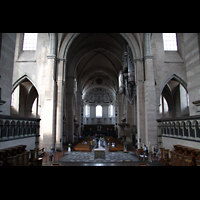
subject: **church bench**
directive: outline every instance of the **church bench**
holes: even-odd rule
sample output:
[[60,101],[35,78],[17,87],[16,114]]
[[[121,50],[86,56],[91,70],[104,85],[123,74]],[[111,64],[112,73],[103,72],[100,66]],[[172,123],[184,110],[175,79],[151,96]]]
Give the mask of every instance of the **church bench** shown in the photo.
[[90,143],[84,144],[80,143],[78,144],[74,147],[75,152],[76,151],[90,151]]
[[196,166],[198,162],[197,160],[200,158],[200,149],[198,149],[182,145],[174,145],[174,151],[170,151],[171,157],[171,165],[174,166]]
[[[12,166],[29,166],[33,165],[34,166],[40,164],[41,164],[41,159],[38,158],[38,151],[39,151],[43,152],[40,154],[45,153],[44,148],[38,149],[40,148],[36,148],[32,150],[30,150],[30,152],[25,150],[26,146],[27,145],[16,145],[18,146],[13,146],[8,148],[2,149],[0,151],[0,160],[3,166],[5,165]],[[29,158],[29,154],[31,155],[30,160]]]
[[16,156],[7,157],[7,165],[10,166],[26,166],[28,165],[29,157],[29,152],[23,152],[23,153],[15,155]]
[[110,146],[109,149],[109,151],[123,151],[124,149],[124,147],[122,146],[117,146],[117,145],[114,147]]
[[[123,145],[115,138],[112,137],[114,136],[105,136],[105,140],[107,143],[108,144],[109,142],[109,151],[123,151],[124,149]],[[115,143],[115,147],[112,147],[112,143]]]
[[0,150],[0,160],[4,162],[5,166],[7,163],[7,158],[9,157],[16,156],[18,154],[19,150],[17,150],[21,148],[18,146],[14,146],[12,147],[11,147],[3,149]]
[[165,165],[166,166],[170,166],[169,151],[169,149],[161,148],[160,149],[161,153],[161,157],[160,160],[161,164]]

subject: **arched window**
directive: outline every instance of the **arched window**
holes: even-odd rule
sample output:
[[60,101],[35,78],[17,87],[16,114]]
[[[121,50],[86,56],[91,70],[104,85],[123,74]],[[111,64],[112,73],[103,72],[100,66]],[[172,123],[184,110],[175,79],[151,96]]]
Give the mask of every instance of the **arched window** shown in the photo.
[[37,40],[37,33],[24,33],[23,46],[23,50],[36,50]]
[[177,44],[177,40],[176,33],[163,33],[164,50],[165,51],[177,51],[178,49]]
[[90,117],[90,107],[91,106],[87,105],[85,107],[85,115],[86,117]]
[[102,117],[102,106],[98,105],[97,107],[96,105],[96,117]]
[[113,105],[111,105],[108,107],[108,111],[109,117],[113,117],[114,115],[113,109]]

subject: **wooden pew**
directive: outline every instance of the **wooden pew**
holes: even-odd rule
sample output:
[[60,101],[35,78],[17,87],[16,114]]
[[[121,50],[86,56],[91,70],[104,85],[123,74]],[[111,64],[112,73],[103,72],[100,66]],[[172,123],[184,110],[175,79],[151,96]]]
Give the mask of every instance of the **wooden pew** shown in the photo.
[[161,155],[160,161],[163,165],[167,166],[170,166],[169,151],[169,149],[161,148],[160,147]]
[[0,151],[0,162],[1,162],[3,166],[27,166],[31,164],[30,162],[29,164],[29,154],[30,152],[25,151],[26,145],[16,145],[18,146],[13,146],[8,148],[2,149]]
[[79,143],[74,147],[75,152],[76,151],[90,151],[90,143],[85,144]]
[[184,156],[185,166],[193,166],[192,161],[192,157],[190,156]]
[[198,149],[182,145],[174,145],[175,152],[179,155],[176,155],[179,157],[179,161],[178,165],[181,166],[179,165],[188,166],[196,166],[197,164],[198,157],[200,157],[200,149]]
[[7,157],[7,162],[8,166],[18,166],[18,155],[10,157]]
[[[112,137],[114,136],[105,136],[105,141],[110,144],[109,147],[109,151],[113,151],[111,152],[118,151],[124,151],[124,146],[115,138]],[[112,143],[115,143],[115,147],[112,147]]]
[[124,151],[124,147],[119,145],[120,146],[115,145],[115,147],[110,146],[109,149],[109,151],[113,152],[116,151]]
[[196,154],[198,154],[196,158],[196,165],[199,166],[200,166],[200,150],[196,152],[198,153]]
[[170,151],[171,158],[170,165],[172,166],[176,166],[175,161],[175,156],[176,152],[174,151]]
[[28,151],[26,151],[23,153],[24,157],[24,165],[22,166],[28,166],[29,164],[29,156],[30,152]]

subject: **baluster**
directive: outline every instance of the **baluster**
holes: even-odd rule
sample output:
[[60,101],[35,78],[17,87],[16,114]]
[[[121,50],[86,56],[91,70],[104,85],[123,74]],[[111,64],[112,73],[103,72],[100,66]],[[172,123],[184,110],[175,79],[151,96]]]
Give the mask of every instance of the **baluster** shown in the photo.
[[192,124],[192,128],[194,133],[194,138],[196,138],[197,137],[196,128],[197,121],[195,119]]
[[[9,138],[9,131],[10,125],[8,119],[5,123],[6,128],[5,126],[6,130],[6,137]],[[7,122],[7,123],[6,124],[6,122]]]
[[2,139],[2,138],[3,134],[2,136],[3,132],[3,122],[4,121],[0,120],[0,139]]

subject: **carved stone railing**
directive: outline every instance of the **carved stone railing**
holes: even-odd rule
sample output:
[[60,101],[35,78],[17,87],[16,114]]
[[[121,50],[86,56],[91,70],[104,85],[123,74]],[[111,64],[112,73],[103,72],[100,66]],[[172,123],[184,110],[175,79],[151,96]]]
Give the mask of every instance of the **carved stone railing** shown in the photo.
[[35,137],[35,147],[38,148],[39,140],[39,135],[40,119],[38,118],[27,118],[14,116],[0,115],[0,142],[18,139],[22,138]]
[[180,139],[198,142],[200,142],[200,116],[190,116],[188,117],[177,118],[169,119],[157,119],[158,125],[158,143],[161,143],[161,137],[166,137]]

